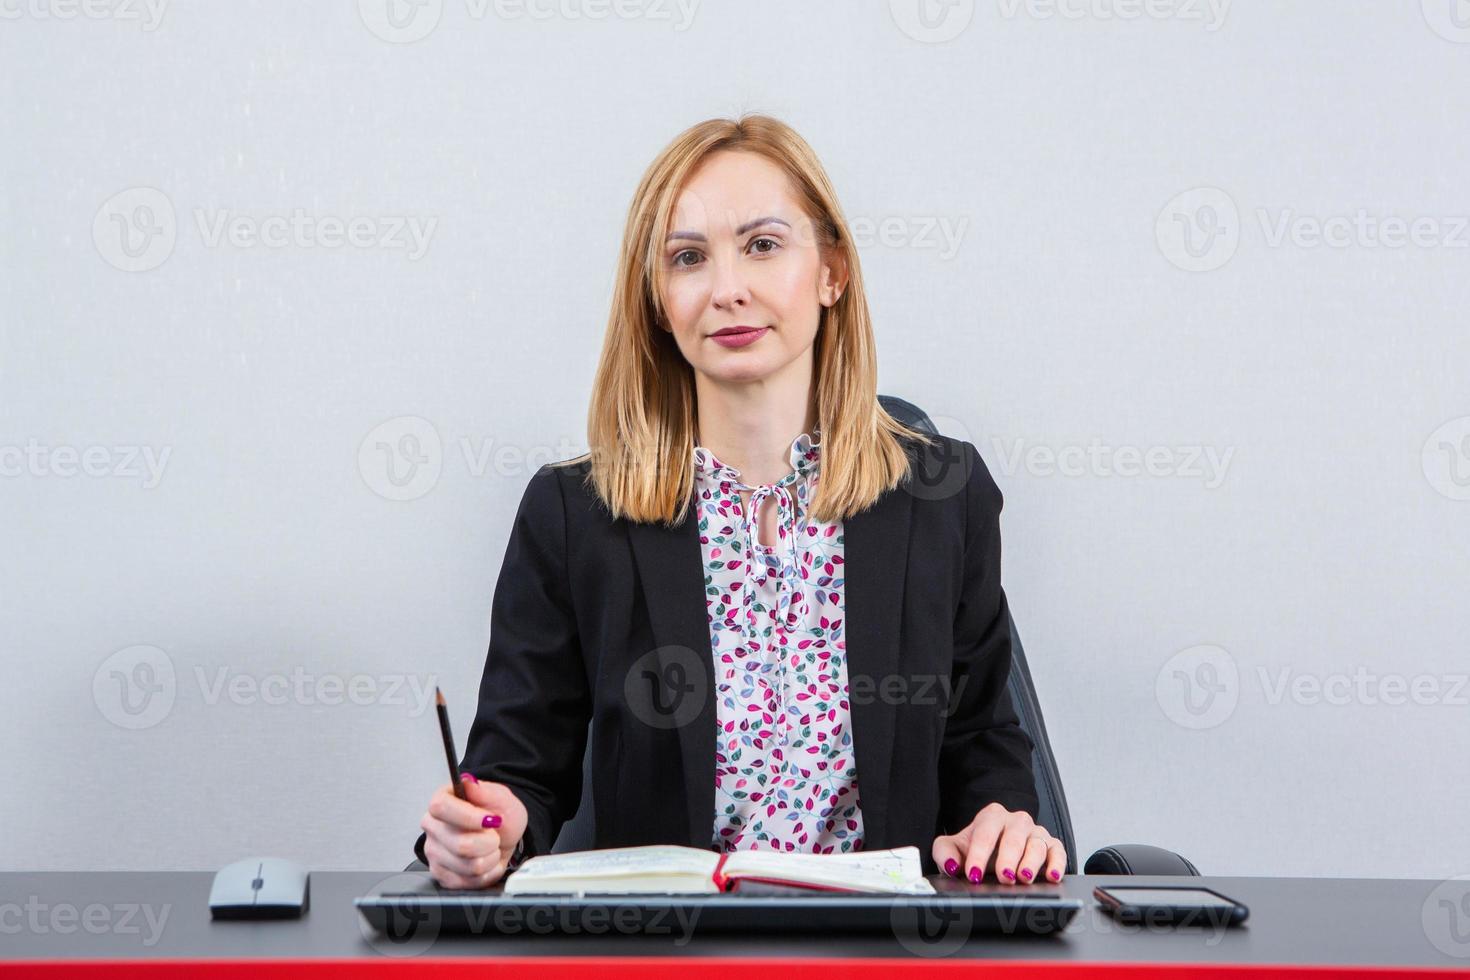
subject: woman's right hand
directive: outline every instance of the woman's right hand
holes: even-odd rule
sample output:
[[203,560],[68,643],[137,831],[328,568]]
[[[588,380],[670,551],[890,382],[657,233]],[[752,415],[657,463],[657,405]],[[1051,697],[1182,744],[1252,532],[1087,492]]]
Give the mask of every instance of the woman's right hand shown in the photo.
[[426,835],[424,850],[433,879],[444,887],[454,889],[477,889],[493,885],[503,877],[506,865],[526,829],[528,818],[526,809],[510,788],[501,783],[477,781],[473,775],[464,772],[461,776],[468,800],[459,800],[448,783],[436,791],[421,822]]

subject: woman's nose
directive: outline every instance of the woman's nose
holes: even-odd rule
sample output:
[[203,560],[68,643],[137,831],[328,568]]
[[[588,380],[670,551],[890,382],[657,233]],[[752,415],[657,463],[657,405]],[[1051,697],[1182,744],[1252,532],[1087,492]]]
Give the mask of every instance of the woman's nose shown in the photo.
[[721,309],[731,309],[749,302],[750,295],[748,286],[737,262],[730,260],[713,260],[712,304]]

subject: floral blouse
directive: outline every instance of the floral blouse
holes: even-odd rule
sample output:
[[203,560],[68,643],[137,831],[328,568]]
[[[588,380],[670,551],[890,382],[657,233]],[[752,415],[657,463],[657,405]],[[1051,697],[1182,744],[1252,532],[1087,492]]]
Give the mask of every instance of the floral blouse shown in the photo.
[[[820,428],[797,437],[789,451],[793,472],[773,484],[750,488],[706,447],[695,446],[696,496],[716,685],[717,725],[713,845],[722,851],[768,849],[812,853],[861,851],[863,830],[853,748],[845,651],[843,526],[809,520],[807,510],[819,477]],[[777,544],[770,547],[760,542],[759,516],[764,503],[778,507]],[[748,514],[743,508],[739,490],[751,491]]]

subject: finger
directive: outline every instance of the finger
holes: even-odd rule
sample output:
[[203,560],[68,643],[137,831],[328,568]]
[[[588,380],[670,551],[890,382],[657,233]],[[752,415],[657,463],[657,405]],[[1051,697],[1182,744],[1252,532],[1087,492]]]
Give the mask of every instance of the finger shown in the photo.
[[1013,817],[1007,820],[995,850],[995,869],[998,879],[1007,883],[1021,883],[1017,869],[1029,835],[1033,832],[1034,824],[1028,815],[1022,814],[1019,819]]
[[436,881],[450,887],[465,887],[461,883],[469,881],[473,876],[469,868],[469,862],[451,855],[441,843],[432,838],[427,838],[424,848],[430,871]]
[[1021,857],[1018,862],[1016,870],[1018,882],[1029,884],[1037,880],[1042,864],[1046,857],[1048,849],[1046,841],[1035,835],[1034,830],[1026,841]]
[[[431,878],[443,887],[454,889],[480,889],[495,883],[499,877],[499,872],[478,876],[470,876],[462,875],[450,870],[442,865],[434,864],[431,859],[430,870]],[[429,848],[426,844],[426,855]]]
[[486,853],[465,853],[453,843],[443,841],[431,835],[425,840],[425,856],[429,858],[431,870],[438,868],[451,872],[465,879],[476,879],[494,872],[502,862],[503,857],[498,847]]
[[497,813],[501,811],[523,810],[519,797],[509,786],[486,779],[475,779],[474,773],[460,773],[460,777],[465,785],[465,792],[473,802]]
[[446,871],[437,871],[432,873],[433,878],[442,888],[453,890],[475,890],[478,886],[472,881]]
[[495,830],[464,831],[438,820],[431,815],[426,815],[421,825],[426,832],[426,847],[428,841],[436,841],[444,852],[458,859],[467,861],[488,855],[498,854],[502,849],[503,842]]
[[1047,856],[1042,873],[1044,881],[1057,882],[1061,880],[1066,871],[1067,855],[1065,848],[1060,840],[1052,838],[1047,850]]
[[491,829],[500,825],[502,821],[502,817],[466,800],[461,800],[453,794],[451,789],[446,786],[434,794],[429,805],[429,813],[440,821],[463,830]]
[[435,817],[430,813],[425,813],[421,821],[421,826],[429,839],[436,839],[447,849],[456,854],[463,852],[462,856],[476,856],[505,848],[505,840],[498,831],[487,829],[465,830]]
[[425,854],[430,855],[429,846],[433,844],[441,858],[441,862],[456,872],[467,875],[480,873],[490,866],[490,860],[504,857],[504,853],[493,831],[459,831],[447,825],[426,823]]
[[997,842],[1005,826],[1005,819],[1001,812],[981,812],[971,826],[971,838],[964,864],[966,875],[971,882],[979,883],[984,880],[985,871]]
[[931,853],[936,865],[948,876],[958,878],[963,874],[962,868],[965,854],[968,844],[969,828],[959,834],[953,835],[943,835],[935,838],[931,848]]
[[528,813],[523,803],[513,790],[505,784],[491,781],[478,781],[471,773],[463,773],[466,778],[463,784],[470,802],[502,820],[498,827],[503,837],[508,836],[512,846],[524,834],[528,820]]

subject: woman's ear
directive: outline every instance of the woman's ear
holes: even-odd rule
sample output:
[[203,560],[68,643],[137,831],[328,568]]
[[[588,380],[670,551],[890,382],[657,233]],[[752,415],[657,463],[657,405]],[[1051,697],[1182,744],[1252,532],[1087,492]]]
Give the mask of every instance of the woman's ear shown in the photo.
[[845,290],[848,280],[848,269],[844,252],[834,249],[827,256],[822,267],[822,280],[818,295],[823,306],[833,307]]

